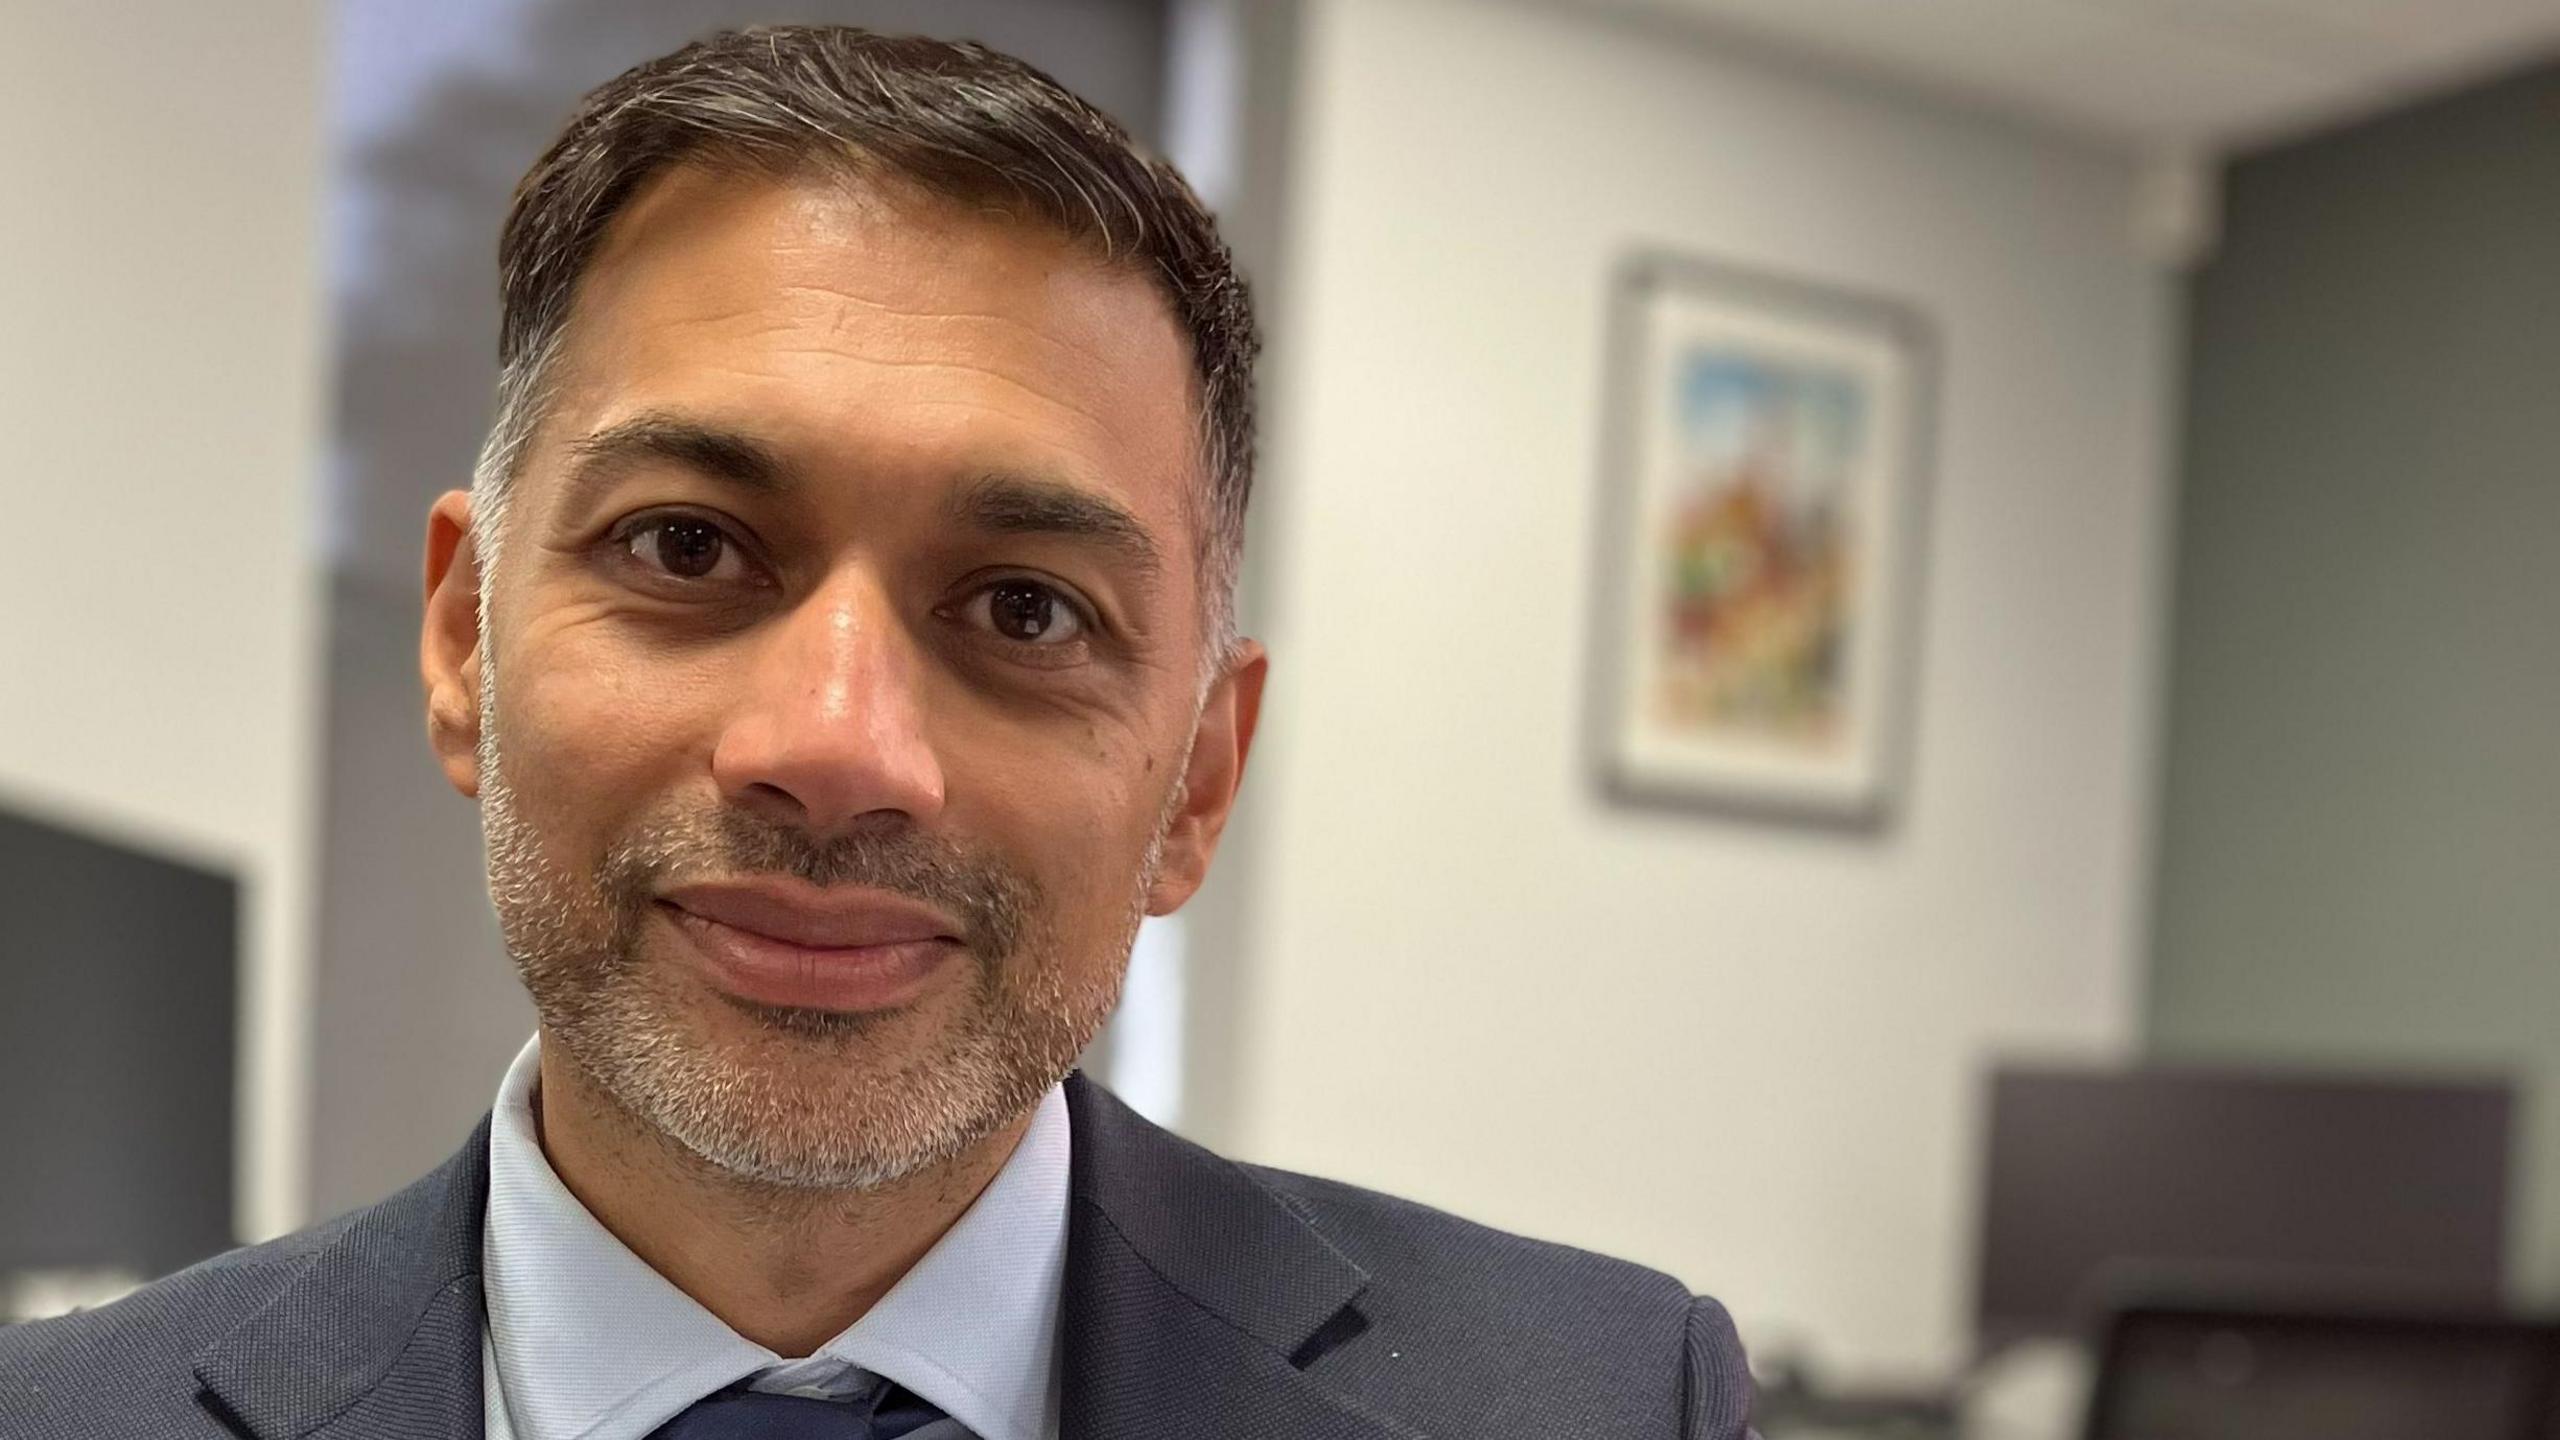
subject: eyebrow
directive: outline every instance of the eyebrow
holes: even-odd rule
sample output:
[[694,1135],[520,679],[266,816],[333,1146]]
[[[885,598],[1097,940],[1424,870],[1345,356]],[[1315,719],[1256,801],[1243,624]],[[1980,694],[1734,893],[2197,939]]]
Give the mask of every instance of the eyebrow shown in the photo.
[[1115,501],[1080,486],[1015,472],[986,473],[956,497],[949,510],[954,523],[990,533],[1054,535],[1091,542],[1117,554],[1130,569],[1150,581],[1162,574],[1163,558],[1146,525]]
[[571,443],[571,467],[564,482],[563,513],[576,515],[626,467],[646,459],[674,463],[705,477],[763,494],[778,494],[791,486],[790,471],[773,449],[749,435],[658,412],[648,412],[604,428]]
[[[764,495],[784,494],[796,486],[795,474],[773,447],[748,434],[661,412],[647,412],[603,428],[572,443],[570,470],[564,481],[563,513],[577,514],[627,466],[651,459],[675,464],[706,478]],[[1086,487],[1021,471],[993,470],[980,475],[954,497],[947,511],[952,524],[991,534],[1059,536],[1093,543],[1117,556],[1144,580],[1159,579],[1165,566],[1162,552],[1145,524],[1121,504]]]

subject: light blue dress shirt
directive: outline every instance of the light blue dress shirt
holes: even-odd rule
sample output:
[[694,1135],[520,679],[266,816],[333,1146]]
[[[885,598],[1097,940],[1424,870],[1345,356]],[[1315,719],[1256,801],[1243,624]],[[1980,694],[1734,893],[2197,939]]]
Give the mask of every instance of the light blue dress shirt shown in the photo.
[[533,1113],[539,1037],[517,1056],[501,1085],[492,1121],[488,1210],[484,1238],[484,1406],[487,1440],[641,1440],[696,1400],[751,1376],[754,1389],[834,1398],[862,1394],[886,1376],[935,1405],[981,1440],[1056,1440],[1059,1316],[1067,1241],[1070,1127],[1062,1090],[1048,1092],[1014,1153],[970,1208],[874,1307],[808,1358],[788,1359],[736,1333],[624,1246],[563,1185],[540,1148]]

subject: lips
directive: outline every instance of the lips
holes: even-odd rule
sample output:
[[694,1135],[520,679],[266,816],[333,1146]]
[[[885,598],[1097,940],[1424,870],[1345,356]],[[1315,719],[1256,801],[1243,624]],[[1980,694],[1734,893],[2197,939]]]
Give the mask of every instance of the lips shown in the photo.
[[697,971],[714,989],[733,998],[768,1006],[848,1012],[890,1011],[920,999],[963,949],[961,926],[934,908],[877,890],[834,891],[776,882],[690,885],[662,892],[659,903],[686,940]]
[[820,950],[857,949],[934,940],[960,940],[962,926],[929,906],[878,890],[826,891],[812,887],[760,882],[743,884],[700,884],[671,888],[660,897],[668,903],[703,920],[801,948]]

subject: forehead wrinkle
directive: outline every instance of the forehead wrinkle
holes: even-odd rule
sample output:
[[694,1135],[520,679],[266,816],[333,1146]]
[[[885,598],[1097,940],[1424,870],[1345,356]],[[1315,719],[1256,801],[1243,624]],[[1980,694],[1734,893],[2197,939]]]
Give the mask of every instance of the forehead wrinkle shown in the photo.
[[741,301],[718,309],[682,313],[671,317],[672,323],[683,325],[724,325],[742,322],[755,322],[751,334],[791,328],[789,320],[771,318],[762,307],[750,301]]
[[[907,308],[812,282],[789,282],[780,287],[784,294],[818,296],[880,315],[906,320],[935,323],[967,321],[988,324],[1019,332],[1039,344],[1062,351],[1078,361],[1097,366],[1108,366],[1110,357],[1102,347],[1079,344],[1021,316],[997,311]],[[854,317],[839,315],[829,322],[830,333],[841,333],[854,325]]]
[[[955,360],[886,358],[853,354],[813,344],[778,347],[778,355],[812,356],[887,369],[911,371],[953,371],[991,379],[1042,404],[1074,414],[1117,443],[1121,438],[1119,430],[1100,414],[996,368]],[[984,408],[985,401],[963,397],[915,396],[899,398],[900,406]]]
[[[767,353],[777,357],[810,357],[904,370],[948,369],[992,379],[1041,401],[1075,414],[1117,440],[1119,431],[1094,410],[1068,400],[1003,369],[991,365],[939,357],[880,355],[803,340],[775,344]],[[1113,369],[1103,351],[1073,345],[1045,334],[1037,326],[996,316],[975,317],[1009,324],[1080,361],[1077,370]],[[714,356],[687,362],[745,373],[762,373],[757,356]],[[744,333],[749,338],[798,335],[803,328],[788,317],[767,318]],[[757,307],[747,306],[715,315],[682,317],[677,323],[711,325],[757,316]],[[850,327],[840,323],[828,326],[829,335],[842,335]],[[943,319],[937,312],[920,318]]]

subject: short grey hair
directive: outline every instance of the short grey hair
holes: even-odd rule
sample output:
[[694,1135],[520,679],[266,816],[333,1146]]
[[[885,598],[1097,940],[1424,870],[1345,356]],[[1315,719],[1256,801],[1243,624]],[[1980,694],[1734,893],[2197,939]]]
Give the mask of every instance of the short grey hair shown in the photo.
[[1171,164],[1142,150],[1115,121],[1038,70],[979,44],[879,34],[847,26],[782,26],[722,32],[630,69],[587,95],[556,140],[519,182],[500,238],[502,317],[496,413],[473,474],[474,541],[483,561],[483,613],[511,487],[546,408],[576,287],[609,224],[646,180],[681,163],[713,164],[784,176],[813,166],[906,183],[938,195],[1022,214],[1157,284],[1191,343],[1202,468],[1190,505],[1202,604],[1204,689],[1236,652],[1235,594],[1255,455],[1254,364],[1261,344],[1247,287],[1205,206]]

